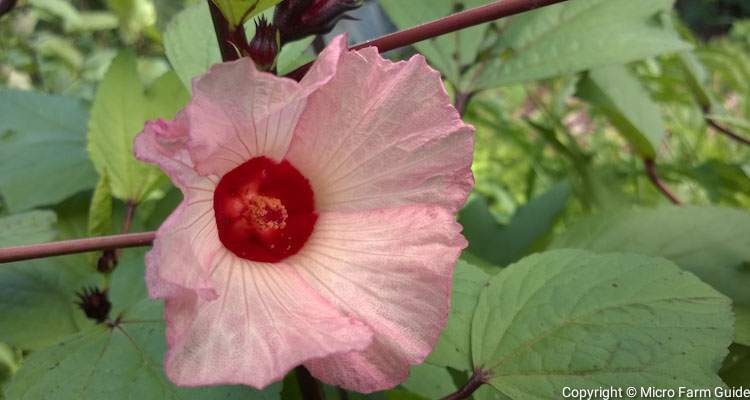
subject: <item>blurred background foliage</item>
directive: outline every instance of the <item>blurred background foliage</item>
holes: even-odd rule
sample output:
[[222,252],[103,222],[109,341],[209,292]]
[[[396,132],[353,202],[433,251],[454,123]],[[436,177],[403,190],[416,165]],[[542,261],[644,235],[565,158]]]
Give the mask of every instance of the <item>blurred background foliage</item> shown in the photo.
[[[570,51],[549,52],[523,30],[525,25],[556,20],[554,15],[543,15],[536,20],[514,17],[388,53],[389,58],[402,59],[421,51],[442,74],[464,117],[477,128],[474,167],[477,188],[460,216],[471,244],[465,257],[479,264],[506,265],[537,249],[544,249],[552,236],[585,214],[631,206],[655,206],[669,202],[648,179],[643,159],[655,159],[658,174],[680,200],[688,204],[750,208],[750,147],[728,138],[709,125],[709,119],[750,139],[750,3],[746,0],[678,0],[673,10],[657,10],[639,29],[662,38],[638,47],[643,53],[624,55],[614,67],[604,67],[595,49],[586,54],[594,68],[580,68]],[[133,111],[132,106],[165,96],[179,102],[190,89],[177,86],[219,59],[203,0],[19,0],[14,10],[0,18],[0,216],[0,245],[18,244],[1,230],[26,229],[31,242],[119,232],[127,204],[103,166],[109,162],[107,151],[86,150],[86,132],[93,143],[108,135],[107,117],[125,119],[137,112],[136,125],[151,117],[148,109]],[[312,58],[333,35],[347,31],[352,44],[488,1],[478,0],[447,2],[416,1],[407,3],[419,11],[412,15],[402,12],[405,2],[394,0],[370,1],[351,15],[357,19],[342,21],[331,34],[288,44],[282,52],[278,68],[288,71]],[[154,169],[148,186],[138,193],[139,207],[131,231],[156,229],[181,198]],[[116,104],[117,90],[112,90],[107,101],[117,115],[108,115],[92,107],[112,65],[135,70],[146,93]],[[30,342],[30,348],[57,341],[82,323],[69,320],[73,307],[50,306],[44,315],[61,324],[58,332],[44,332]],[[726,379],[747,385],[750,350],[738,343],[728,361]],[[0,343],[0,379],[16,370],[22,351]],[[515,67],[511,61],[518,49],[511,44],[521,43],[539,53],[527,63],[537,69]],[[82,274],[97,258],[72,256],[64,261],[80,266],[69,274]],[[640,38],[636,36],[612,45],[619,54],[625,54]],[[19,284],[21,278],[10,268],[3,271],[6,285]],[[45,287],[47,278],[29,283],[30,291]],[[51,260],[34,264],[41,270],[54,270]],[[56,282],[76,281],[65,273],[50,279]],[[11,337],[19,332],[0,326],[0,335]],[[33,132],[31,139],[19,139],[17,132]],[[54,95],[36,98],[22,95],[37,92]],[[205,58],[197,61],[191,51],[196,51]],[[34,218],[13,219],[20,213]]]

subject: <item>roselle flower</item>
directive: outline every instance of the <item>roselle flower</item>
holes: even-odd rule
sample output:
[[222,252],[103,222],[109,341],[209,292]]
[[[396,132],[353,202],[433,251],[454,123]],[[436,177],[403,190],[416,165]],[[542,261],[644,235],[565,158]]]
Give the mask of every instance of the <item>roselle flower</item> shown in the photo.
[[175,384],[187,386],[240,383],[260,388],[280,379],[293,367],[304,364],[314,376],[328,383],[367,393],[395,386],[407,377],[409,365],[421,363],[432,349],[448,316],[452,271],[460,252],[466,245],[454,216],[472,187],[472,128],[462,122],[451,104],[437,72],[427,66],[422,56],[396,63],[382,59],[374,48],[348,52],[342,35],[328,46],[300,83],[259,71],[248,58],[220,64],[194,81],[192,101],[171,121],[151,121],[134,142],[138,159],[159,164],[185,196],[183,201],[158,230],[153,248],[146,256],[148,288],[152,297],[165,299],[168,350],[165,356],[166,373]]
[[281,39],[283,43],[300,39],[310,35],[323,34],[330,32],[339,20],[346,17],[346,12],[362,6],[363,0],[286,0],[277,5],[274,11],[273,24],[279,28]]

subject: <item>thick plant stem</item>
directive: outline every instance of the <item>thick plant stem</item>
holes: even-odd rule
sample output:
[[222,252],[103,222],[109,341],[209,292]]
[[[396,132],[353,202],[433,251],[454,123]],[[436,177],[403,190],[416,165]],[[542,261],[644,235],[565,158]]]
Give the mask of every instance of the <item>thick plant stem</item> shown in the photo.
[[101,250],[145,246],[151,245],[155,237],[156,232],[152,231],[148,232],[124,234],[86,238],[12,247],[0,248],[0,263],[10,262],[31,259],[78,253]]
[[678,205],[682,204],[681,200],[674,194],[672,192],[669,188],[660,178],[657,173],[655,163],[653,159],[644,159],[644,164],[646,172],[650,180],[658,190],[666,196],[673,204]]
[[738,142],[746,145],[750,145],[750,140],[734,132],[728,128],[718,123],[712,118],[708,116],[705,116],[705,120],[708,125],[716,130],[722,134]]
[[120,232],[124,234],[129,233],[130,227],[131,227],[137,205],[136,201],[129,200],[126,205],[126,212],[123,223],[122,232]]
[[455,94],[455,107],[459,113],[462,118],[464,117],[468,107],[470,101],[474,94],[473,92],[465,93],[458,91]]
[[303,400],[323,400],[324,398],[322,388],[320,384],[309,372],[305,367],[300,365],[295,370],[296,376]]
[[206,0],[208,3],[221,55],[223,61],[231,61],[240,58],[237,51],[232,44],[231,40],[232,34],[230,25],[218,7],[214,3],[212,0]]
[[487,382],[487,372],[480,370],[475,370],[470,378],[459,390],[454,393],[444,397],[440,400],[455,400],[466,399],[470,397],[479,387]]
[[[378,48],[379,52],[384,52],[416,43],[421,41],[483,23],[550,5],[567,1],[568,0],[500,0],[483,6],[474,8],[404,30],[387,35],[351,47],[355,50],[373,46]],[[297,80],[301,79],[310,67],[311,62],[286,75]]]

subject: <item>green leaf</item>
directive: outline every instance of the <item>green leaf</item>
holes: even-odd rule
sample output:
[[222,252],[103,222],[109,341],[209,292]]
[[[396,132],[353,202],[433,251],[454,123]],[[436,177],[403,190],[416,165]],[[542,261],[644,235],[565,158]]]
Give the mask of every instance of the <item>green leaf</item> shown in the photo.
[[713,97],[708,89],[709,82],[708,79],[708,72],[705,67],[693,52],[683,52],[678,54],[677,61],[684,71],[687,85],[693,93],[700,105],[710,109],[714,102]]
[[38,349],[50,345],[88,325],[83,314],[75,304],[75,292],[86,286],[98,285],[99,279],[83,255],[48,258],[0,265],[0,341],[28,350]]
[[412,393],[417,394],[427,399],[439,399],[454,392],[458,389],[454,383],[451,375],[446,368],[444,368],[428,364],[415,365],[410,369],[408,379],[401,385]]
[[85,153],[85,136],[88,114],[83,104],[76,99],[33,92],[0,89],[0,174],[0,191],[9,210],[15,212],[26,210],[43,205],[54,204],[80,191],[94,187],[96,175]]
[[112,225],[112,196],[110,190],[110,184],[105,170],[98,183],[94,191],[90,206],[88,218],[88,232],[90,236],[95,236],[104,235],[110,232]]
[[731,164],[719,159],[711,159],[687,171],[687,174],[698,182],[706,191],[711,201],[715,203],[724,202],[729,205],[734,206],[741,206],[746,203],[741,202],[741,198],[750,196],[750,175],[745,169],[743,165]]
[[211,65],[221,62],[221,58],[208,8],[208,4],[202,1],[183,10],[173,17],[167,26],[164,36],[164,44],[167,56],[171,64],[186,87],[191,89],[191,82],[193,78],[206,72]]
[[[3,383],[13,375],[17,369],[20,361],[20,354],[16,352],[6,344],[0,342],[0,389]],[[0,390],[0,399],[2,399],[2,393]]]
[[212,0],[221,11],[232,27],[237,27],[242,25],[252,17],[259,14],[269,8],[274,6],[283,0]]
[[750,307],[745,305],[739,305],[734,307],[735,317],[735,342],[741,344],[745,346],[750,346]]
[[487,62],[474,66],[466,75],[468,82],[465,86],[482,89],[573,73],[612,64],[622,64],[664,53],[689,49],[690,45],[680,39],[673,29],[661,25],[655,17],[658,13],[671,11],[673,0],[572,0],[565,3],[546,7],[516,16],[502,34],[500,46],[496,50],[496,55]]
[[632,254],[611,254],[601,255],[579,250],[561,250],[530,256],[507,268],[491,279],[480,295],[472,324],[472,354],[476,366],[489,372],[489,383],[510,398],[537,399],[558,398],[563,387],[587,388],[636,386],[665,388],[690,387],[714,387],[724,385],[716,373],[732,339],[732,318],[729,300],[692,275],[684,272],[667,260]]
[[308,36],[310,37],[288,43],[284,45],[279,53],[277,64],[277,73],[279,76],[283,76],[293,71],[297,68],[315,59],[315,57],[304,53],[313,41],[314,36]]
[[57,235],[54,226],[57,218],[54,212],[47,210],[37,210],[8,216],[0,217],[0,247],[46,242],[52,240]]
[[148,197],[164,182],[164,178],[158,167],[135,160],[133,153],[133,139],[143,128],[145,121],[157,118],[172,118],[177,111],[187,103],[188,96],[177,76],[171,71],[156,80],[147,91],[138,78],[135,54],[128,52],[121,52],[113,61],[97,91],[91,112],[89,127],[89,154],[100,176],[106,174],[110,184],[110,190],[113,197],[126,201],[140,202]]
[[262,392],[241,386],[222,386],[199,388],[177,388],[167,380],[161,364],[165,347],[164,338],[164,327],[161,321],[161,304],[153,301],[144,300],[123,316],[122,320],[113,330],[103,323],[71,337],[57,345],[36,351],[28,357],[6,388],[6,393],[9,398],[21,400],[31,399],[92,400],[107,399],[111,400],[150,399],[198,400],[229,399],[277,399],[281,384],[274,384]]
[[453,278],[451,305],[451,311],[446,326],[443,330],[433,352],[429,355],[427,362],[434,365],[453,368],[464,371],[473,371],[473,366],[471,360],[470,335],[471,320],[480,291],[489,279],[489,275],[479,268],[461,260],[457,263]]
[[713,207],[675,206],[665,206],[653,209],[637,208],[629,210],[610,210],[603,214],[589,217],[575,224],[552,242],[551,248],[578,248],[601,252],[621,251],[663,257],[692,272],[739,304],[750,305],[750,273],[748,269],[750,261],[750,213],[737,209]]
[[646,90],[627,68],[621,65],[615,65],[592,70],[579,82],[577,96],[589,102],[601,111],[641,156],[652,159],[656,157],[656,151],[663,139],[664,125],[661,115],[659,105],[652,100]]
[[[460,82],[460,70],[462,66],[472,64],[476,58],[489,24],[483,24],[477,26],[423,41],[414,45],[418,51],[426,57],[432,66],[441,71],[447,80],[456,85]],[[404,29],[453,14],[457,9],[476,7],[490,2],[490,0],[414,0],[407,2],[399,0],[382,0],[378,2],[390,18],[399,29]]]
[[[74,303],[76,299],[75,292],[86,286],[101,284],[101,276],[94,271],[84,254],[48,258],[4,264],[0,264],[0,341],[25,350],[33,350],[53,344],[70,334],[90,325],[83,314]],[[82,193],[56,206],[57,222],[55,229],[59,234],[59,238],[79,237],[85,234],[85,217],[88,195]],[[49,211],[34,211],[46,216],[39,219],[44,222],[45,228],[32,232],[22,229],[14,232],[16,242],[28,243],[54,238],[49,229],[53,229]],[[80,219],[83,220],[83,230],[76,229]]]
[[535,198],[519,208],[508,225],[499,224],[489,210],[485,200],[481,197],[476,197],[466,205],[459,215],[459,221],[464,227],[463,234],[470,243],[466,251],[498,266],[504,266],[519,259],[536,243],[548,233],[561,213],[564,211],[571,193],[571,187],[566,181],[555,185],[550,190]]
[[747,387],[750,383],[750,347],[735,344],[730,347],[730,353],[726,358],[720,372],[721,377],[728,387],[738,387],[742,386]]

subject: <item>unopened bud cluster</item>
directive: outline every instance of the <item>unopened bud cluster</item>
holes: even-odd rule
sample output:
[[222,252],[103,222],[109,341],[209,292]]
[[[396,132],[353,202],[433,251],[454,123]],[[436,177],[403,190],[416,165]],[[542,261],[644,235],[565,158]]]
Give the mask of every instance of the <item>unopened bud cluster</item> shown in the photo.
[[251,57],[255,62],[259,69],[268,71],[273,70],[281,46],[286,43],[301,39],[307,36],[324,34],[330,32],[338,21],[348,17],[345,13],[361,6],[363,0],[285,0],[276,6],[271,24],[262,16],[257,20],[255,33],[251,41],[243,45],[238,45],[238,49],[245,55]]

